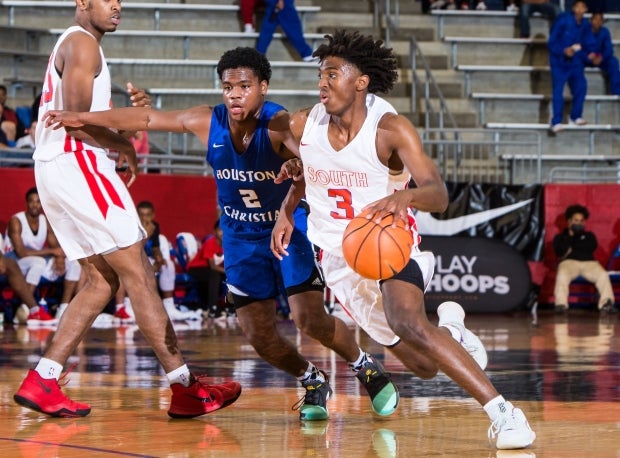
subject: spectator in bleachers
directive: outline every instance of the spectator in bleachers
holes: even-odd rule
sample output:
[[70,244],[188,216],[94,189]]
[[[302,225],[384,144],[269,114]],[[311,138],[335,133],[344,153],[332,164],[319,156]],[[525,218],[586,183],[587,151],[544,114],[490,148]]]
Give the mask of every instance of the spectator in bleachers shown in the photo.
[[620,95],[620,65],[618,60],[614,55],[614,51],[611,36],[609,29],[603,26],[604,20],[603,12],[594,12],[590,20],[594,39],[594,47],[592,50],[593,55],[588,63],[589,66],[598,67],[608,79],[609,87],[610,94]]
[[520,38],[530,38],[530,17],[535,13],[539,13],[548,19],[551,28],[556,18],[561,12],[561,10],[559,6],[551,0],[521,0],[519,10],[519,18]]
[[302,25],[296,8],[293,0],[265,0],[266,7],[264,16],[261,25],[258,39],[256,45],[256,49],[265,55],[272,40],[274,33],[279,24],[288,39],[304,61],[313,61],[312,53],[313,51],[309,44],[305,41],[303,34]]
[[554,250],[559,260],[556,276],[554,294],[556,312],[561,313],[568,311],[569,284],[579,276],[595,284],[599,297],[598,309],[603,313],[612,313],[617,311],[614,306],[614,294],[608,273],[605,269],[595,258],[594,253],[598,245],[595,233],[586,230],[585,225],[586,221],[589,217],[589,212],[587,208],[579,204],[569,206],[566,210],[564,215],[568,226],[559,234],[554,237],[553,242]]
[[150,153],[150,146],[149,141],[148,132],[144,131],[135,131],[129,139],[134,147],[138,158],[138,164],[142,166],[145,165],[147,160],[145,156]]
[[[172,321],[202,320],[202,310],[188,311],[182,311],[177,308],[174,302],[175,279],[176,275],[175,266],[170,257],[170,246],[166,247],[168,253],[164,254],[162,242],[167,240],[161,235],[159,223],[155,219],[155,212],[154,205],[149,201],[140,201],[136,208],[142,225],[147,235],[143,246],[158,278],[158,284],[166,312]],[[117,309],[115,317],[130,321],[134,319],[131,303],[125,298],[126,294],[125,287],[122,283],[116,295]],[[125,315],[130,315],[128,319]]]
[[[506,4],[505,2],[506,11],[510,12],[514,12],[518,13],[519,12],[519,8],[517,4],[516,0],[507,0]],[[528,20],[529,22],[529,17]]]
[[4,256],[0,250],[0,275],[6,275],[10,287],[23,303],[17,308],[19,309],[33,310],[37,308],[38,306],[34,297],[27,284],[24,276],[15,259]]
[[569,124],[578,125],[583,125],[587,123],[582,117],[584,103],[587,91],[587,81],[585,75],[585,66],[590,57],[594,44],[594,40],[590,23],[584,16],[587,11],[587,6],[584,0],[575,0],[571,12],[564,12],[558,16],[551,30],[551,34],[548,41],[549,57],[552,81],[552,109],[551,130],[556,133],[563,129],[564,87],[567,82],[572,95],[572,103]]
[[209,317],[214,318],[226,316],[227,313],[224,307],[221,306],[220,301],[222,293],[222,286],[225,279],[224,260],[224,252],[222,246],[222,237],[223,233],[220,227],[218,218],[213,229],[213,234],[206,238],[198,251],[188,264],[188,273],[196,282],[198,294],[200,298],[201,303],[207,305],[209,312]]
[[[2,129],[0,129],[0,148],[5,148],[9,147],[9,142],[6,136],[6,135]],[[0,112],[2,111],[2,107],[0,105]]]
[[[73,293],[80,277],[81,268],[77,261],[68,261],[43,213],[37,189],[32,187],[26,194],[27,211],[18,212],[10,218],[7,231],[7,241],[10,246],[10,250],[7,255],[16,259],[29,287],[29,291],[33,293],[42,280],[55,281],[64,276],[64,286],[61,307]],[[16,313],[16,318],[19,323],[40,324],[53,324],[56,320],[43,308],[38,306],[28,309],[22,305]]]
[[[7,140],[7,145],[14,148],[16,140],[19,136],[20,126],[19,120],[15,111],[6,105],[7,93],[7,89],[4,85],[0,85],[0,128],[3,132]],[[23,127],[21,129],[23,132]]]
[[35,148],[35,138],[36,126],[38,121],[35,119],[33,119],[30,126],[27,130],[25,135],[19,138],[16,142],[16,148]]
[[240,0],[240,11],[241,19],[243,23],[245,33],[251,33],[255,32],[255,12],[257,7],[259,3],[262,3],[262,0]]

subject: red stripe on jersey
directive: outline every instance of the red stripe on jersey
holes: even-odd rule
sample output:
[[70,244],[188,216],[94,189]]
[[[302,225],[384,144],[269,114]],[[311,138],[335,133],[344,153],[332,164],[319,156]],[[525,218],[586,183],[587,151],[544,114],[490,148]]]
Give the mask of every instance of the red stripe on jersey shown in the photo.
[[[105,199],[101,189],[99,187],[93,172],[90,171],[88,167],[86,154],[90,152],[81,150],[75,152],[75,157],[82,172],[93,197],[103,217],[106,218],[109,206]],[[93,159],[88,158],[95,171],[96,171],[95,165],[92,160]]]
[[72,138],[70,135],[66,134],[65,137],[64,148],[64,152],[71,152],[73,151],[72,144]]

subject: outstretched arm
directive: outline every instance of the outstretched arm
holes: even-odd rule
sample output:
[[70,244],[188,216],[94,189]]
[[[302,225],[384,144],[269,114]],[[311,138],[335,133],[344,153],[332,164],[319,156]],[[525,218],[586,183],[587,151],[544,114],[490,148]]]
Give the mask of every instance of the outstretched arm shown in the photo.
[[127,107],[95,112],[82,111],[78,112],[51,110],[46,113],[43,118],[46,123],[46,127],[60,128],[65,127],[101,126],[121,130],[132,130],[163,131],[181,133],[193,133],[206,145],[208,138],[212,110],[210,106],[203,105],[184,110],[170,111],[161,111],[148,107]]

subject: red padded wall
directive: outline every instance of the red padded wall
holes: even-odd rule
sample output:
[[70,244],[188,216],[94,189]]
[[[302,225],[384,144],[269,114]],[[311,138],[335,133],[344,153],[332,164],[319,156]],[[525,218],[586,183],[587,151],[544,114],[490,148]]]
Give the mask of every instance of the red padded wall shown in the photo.
[[553,292],[555,267],[557,260],[553,251],[552,243],[553,237],[565,227],[564,211],[568,205],[579,204],[586,206],[591,214],[586,223],[586,228],[596,234],[599,246],[595,254],[596,258],[605,266],[613,249],[620,241],[620,185],[612,184],[550,184],[545,186],[545,257],[543,262],[530,264],[533,281],[542,285],[540,300],[544,302],[553,302]]
[[[178,232],[187,231],[192,232],[200,238],[212,232],[213,225],[217,217],[215,183],[213,177],[205,177],[151,174],[153,175],[140,175],[130,190],[136,204],[142,200],[149,200],[154,204],[156,212],[156,219],[160,224],[162,233],[172,241]],[[9,218],[15,213],[25,209],[25,194],[28,189],[35,185],[33,170],[29,168],[0,168],[0,231],[4,234]]]

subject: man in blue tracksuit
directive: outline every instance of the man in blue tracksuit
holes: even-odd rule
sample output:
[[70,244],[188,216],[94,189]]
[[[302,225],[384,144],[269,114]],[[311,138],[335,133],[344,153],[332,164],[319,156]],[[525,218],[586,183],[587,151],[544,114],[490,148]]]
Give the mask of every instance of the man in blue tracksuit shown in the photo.
[[552,97],[553,113],[551,121],[551,127],[554,132],[559,132],[562,128],[564,102],[563,93],[564,86],[567,82],[573,98],[569,121],[570,124],[582,125],[587,123],[582,117],[584,101],[587,91],[587,83],[584,71],[585,66],[593,56],[594,39],[589,21],[583,17],[587,10],[587,6],[584,0],[576,0],[572,8],[572,12],[566,12],[559,15],[552,27],[548,43],[552,82]]
[[594,57],[588,65],[594,67],[598,67],[607,76],[609,84],[609,91],[611,94],[620,95],[620,67],[618,59],[614,55],[613,46],[609,29],[603,26],[604,18],[602,12],[597,12],[592,14],[591,20],[590,20],[595,44],[593,49]]
[[272,40],[273,35],[279,24],[286,36],[304,61],[312,61],[312,49],[305,40],[303,34],[302,25],[296,8],[293,0],[265,0],[265,13],[260,27],[260,31],[255,48],[264,55]]

